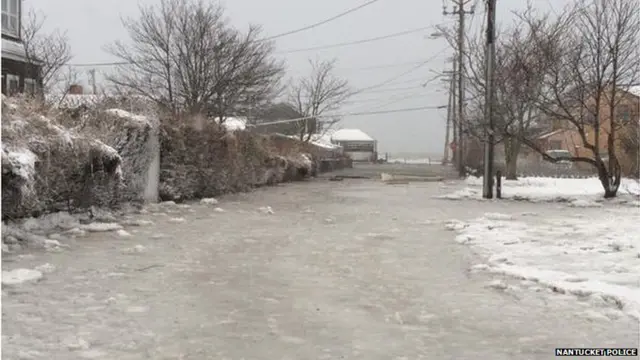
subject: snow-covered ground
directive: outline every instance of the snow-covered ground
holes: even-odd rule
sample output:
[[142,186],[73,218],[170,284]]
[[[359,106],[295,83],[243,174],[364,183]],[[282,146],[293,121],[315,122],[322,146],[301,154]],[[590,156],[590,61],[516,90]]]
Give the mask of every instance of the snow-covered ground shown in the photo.
[[[486,257],[487,261],[477,265],[474,269],[509,275],[524,280],[517,286],[537,289],[546,287],[558,292],[573,294],[582,300],[593,303],[598,316],[617,316],[611,310],[610,304],[640,320],[640,206],[637,197],[640,193],[638,183],[632,180],[624,181],[620,191],[620,198],[612,201],[604,201],[598,179],[571,179],[525,178],[520,180],[505,182],[503,194],[507,198],[543,203],[538,211],[516,213],[504,211],[485,214],[469,221],[452,221],[445,225],[458,233],[456,241],[470,246]],[[467,179],[465,188],[440,197],[455,200],[480,198],[481,179]],[[547,213],[551,207],[556,207],[554,217]]]
[[[604,191],[600,182],[597,178],[586,178],[582,179],[564,178],[530,177],[513,180],[503,180],[502,189],[502,195],[503,199],[523,200],[537,202],[574,202],[575,207],[601,206],[597,203],[603,202],[602,198]],[[442,195],[441,198],[453,200],[472,199],[482,199],[482,178],[470,177],[465,180],[466,186],[454,192]],[[619,197],[610,202],[625,202],[635,206],[640,206],[640,181],[626,178],[622,180],[619,192]]]

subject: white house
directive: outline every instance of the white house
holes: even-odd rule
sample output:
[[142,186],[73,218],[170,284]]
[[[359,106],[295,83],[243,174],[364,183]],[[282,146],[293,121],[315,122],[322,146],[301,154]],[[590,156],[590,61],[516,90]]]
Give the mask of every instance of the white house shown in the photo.
[[331,142],[342,147],[345,154],[349,156],[353,161],[368,162],[375,162],[377,159],[377,141],[359,129],[341,129],[331,133]]

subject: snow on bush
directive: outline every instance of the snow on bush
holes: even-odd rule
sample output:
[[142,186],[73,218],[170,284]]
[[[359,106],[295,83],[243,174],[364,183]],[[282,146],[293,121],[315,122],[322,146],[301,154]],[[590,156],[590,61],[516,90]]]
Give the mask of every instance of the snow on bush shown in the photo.
[[606,212],[597,209],[598,217],[588,216],[584,218],[552,215],[536,217],[488,214],[469,222],[452,221],[444,226],[458,233],[456,241],[474,248],[487,258],[487,264],[480,264],[477,269],[504,274],[531,281],[550,288],[556,292],[573,294],[583,298],[587,298],[595,304],[607,303],[640,319],[640,238],[637,233],[640,222],[640,212],[629,212],[619,207]]
[[157,114],[150,110],[146,110],[147,116],[136,114],[117,108],[110,107],[119,105],[114,101],[98,104],[82,113],[68,125],[79,132],[95,134],[96,138],[113,148],[122,158],[122,168],[124,184],[118,196],[120,202],[127,202],[142,203],[145,199],[145,192],[149,184],[154,180],[149,178],[154,176],[152,169],[154,158],[159,152],[158,135],[159,122]]
[[59,121],[63,114],[51,111],[35,101],[18,98],[9,99],[2,97],[2,198],[3,218],[18,218],[30,215],[43,213],[54,210],[80,208],[96,204],[108,204],[113,200],[112,193],[123,184],[122,171],[122,159],[115,149],[96,139],[95,134],[75,132],[61,125]]
[[160,196],[162,200],[183,200],[214,197],[224,193],[245,191],[255,187],[303,179],[316,173],[318,155],[313,151],[321,151],[318,147],[282,136],[256,134],[246,131],[229,131],[215,122],[200,118],[189,120],[168,118],[161,122],[161,144],[162,154],[160,184]]
[[[568,202],[577,207],[598,207],[597,201],[601,201],[604,190],[598,178],[582,178],[578,179],[566,178],[524,177],[517,180],[503,180],[502,187],[502,197],[506,199],[523,200],[535,202],[545,202],[549,201]],[[482,199],[482,185],[483,179],[479,177],[467,177],[465,181],[465,188],[439,197],[446,199],[454,200],[471,199]],[[624,178],[622,182],[618,193],[623,200],[627,201],[629,197],[640,197],[640,184],[637,180]]]

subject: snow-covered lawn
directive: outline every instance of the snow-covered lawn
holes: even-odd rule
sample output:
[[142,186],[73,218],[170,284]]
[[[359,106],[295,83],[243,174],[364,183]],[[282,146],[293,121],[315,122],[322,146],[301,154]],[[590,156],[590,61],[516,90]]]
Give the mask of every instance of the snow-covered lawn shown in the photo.
[[[562,201],[572,203],[576,206],[598,206],[596,201],[601,201],[604,191],[600,182],[597,178],[586,178],[582,179],[564,178],[528,177],[513,181],[505,180],[502,185],[502,197],[505,199],[524,200],[541,202],[556,201]],[[439,197],[452,200],[473,199],[482,199],[482,178],[470,177],[465,180],[465,187],[452,193]],[[618,193],[620,198],[615,201],[622,202],[636,201],[635,206],[640,195],[640,182],[633,179],[623,179]]]
[[[640,319],[640,210],[638,199],[640,187],[637,181],[625,180],[620,189],[619,198],[612,202],[603,202],[602,189],[597,178],[580,179],[524,178],[516,181],[505,181],[503,188],[504,198],[540,202],[567,202],[568,208],[541,208],[539,213],[506,214],[490,213],[469,222],[453,221],[446,224],[446,228],[458,232],[456,239],[459,243],[469,245],[487,257],[487,264],[478,264],[475,269],[510,275],[523,280],[522,286],[538,289],[546,287],[562,293],[569,293],[600,305],[609,304]],[[466,180],[465,188],[440,198],[456,200],[481,198],[482,179],[472,178]]]
[[471,246],[487,258],[487,263],[476,265],[475,269],[511,275],[524,280],[523,285],[538,288],[542,285],[563,293],[570,293],[601,305],[607,303],[640,319],[640,211],[633,212],[623,209],[602,209],[599,217],[574,215],[568,212],[566,217],[550,217],[543,214],[526,213],[513,215],[494,213],[488,213],[481,217],[469,222],[452,221],[446,224],[446,228],[459,232],[455,241]]

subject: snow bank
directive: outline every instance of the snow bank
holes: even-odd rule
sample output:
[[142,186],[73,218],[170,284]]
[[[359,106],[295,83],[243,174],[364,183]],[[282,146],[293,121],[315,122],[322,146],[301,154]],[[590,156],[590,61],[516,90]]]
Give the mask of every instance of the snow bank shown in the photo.
[[[604,191],[598,178],[569,179],[564,178],[528,177],[515,180],[503,180],[502,189],[502,197],[506,199],[525,200],[536,202],[572,202],[578,200],[595,202],[601,200]],[[465,181],[466,187],[455,192],[441,196],[440,198],[455,200],[468,199],[482,199],[482,178],[468,177]],[[622,182],[618,193],[621,198],[640,196],[640,184],[637,180],[624,178]]]
[[469,222],[453,221],[446,225],[448,229],[458,232],[456,242],[471,246],[488,258],[488,264],[479,267],[495,272],[533,281],[553,289],[557,292],[567,292],[590,300],[595,304],[608,303],[640,319],[640,237],[638,231],[640,212],[630,212],[619,208],[599,213],[597,220],[592,217],[579,218],[570,216],[554,217],[496,214],[489,214]]

